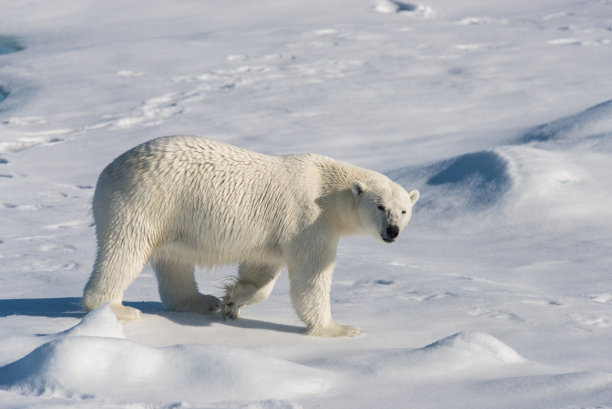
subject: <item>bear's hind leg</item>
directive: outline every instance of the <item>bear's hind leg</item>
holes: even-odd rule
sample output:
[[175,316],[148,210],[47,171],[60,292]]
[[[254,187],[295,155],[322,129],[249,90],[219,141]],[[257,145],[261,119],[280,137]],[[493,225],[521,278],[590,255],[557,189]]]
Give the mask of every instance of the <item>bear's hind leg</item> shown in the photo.
[[176,257],[172,257],[166,253],[159,253],[154,256],[152,262],[158,281],[160,297],[162,301],[170,311],[193,312],[207,314],[213,312],[218,311],[221,305],[221,301],[216,297],[209,295],[201,294],[198,290],[194,275],[195,264],[187,261],[181,261]]
[[118,319],[125,321],[139,319],[142,314],[140,310],[122,304],[123,295],[128,286],[133,282],[146,263],[146,256],[140,256],[131,254],[120,246],[109,248],[103,247],[99,248],[92,273],[85,287],[83,297],[83,305],[87,311],[91,311],[108,302]]
[[242,263],[239,267],[239,277],[226,286],[226,293],[223,299],[223,304],[221,312],[223,318],[238,319],[241,308],[247,305],[258,303],[266,299],[271,292],[282,268],[282,265],[272,265],[252,263]]

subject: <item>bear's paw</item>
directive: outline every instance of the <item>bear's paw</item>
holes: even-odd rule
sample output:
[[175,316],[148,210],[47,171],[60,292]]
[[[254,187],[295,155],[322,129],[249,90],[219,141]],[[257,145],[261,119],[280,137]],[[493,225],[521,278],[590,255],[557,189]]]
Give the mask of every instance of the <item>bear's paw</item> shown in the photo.
[[333,321],[327,325],[323,327],[309,327],[306,333],[308,335],[318,336],[323,337],[352,337],[357,336],[363,333],[362,329],[358,327],[344,325],[340,325]]

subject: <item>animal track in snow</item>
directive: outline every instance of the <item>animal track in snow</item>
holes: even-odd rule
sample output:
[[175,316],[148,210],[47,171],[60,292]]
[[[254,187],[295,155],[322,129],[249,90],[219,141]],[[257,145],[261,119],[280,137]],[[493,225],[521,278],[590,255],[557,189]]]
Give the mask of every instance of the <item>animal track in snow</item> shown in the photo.
[[183,108],[178,105],[180,99],[178,94],[174,93],[167,93],[160,96],[149,99],[145,101],[137,108],[125,115],[109,115],[104,117],[106,121],[86,128],[85,130],[109,127],[112,129],[127,129],[139,126],[153,126],[161,124],[165,120],[182,112]]
[[340,44],[340,40],[342,36],[336,29],[321,29],[312,31],[303,34],[304,41],[293,42],[286,45],[289,49],[305,48],[329,48],[337,46]]
[[379,0],[373,7],[375,11],[384,14],[398,14],[405,15],[416,18],[431,18],[435,13],[431,7],[420,4],[415,4],[393,0]]
[[48,229],[54,230],[59,229],[63,229],[74,228],[85,227],[89,225],[89,221],[80,219],[78,220],[71,220],[59,223],[43,226],[43,228]]
[[42,208],[42,206],[34,204],[30,204],[20,205],[13,203],[8,202],[10,203],[1,203],[0,206],[6,209],[14,209],[20,211],[34,211],[38,210]]
[[491,43],[475,43],[471,44],[458,44],[454,47],[459,50],[468,52],[481,51],[487,51],[494,50],[500,48],[501,44]]
[[407,300],[420,302],[427,301],[449,297],[456,296],[456,294],[450,292],[442,291],[427,292],[421,291],[412,291],[405,293],[407,294],[399,297]]
[[610,44],[610,39],[597,39],[591,40],[575,38],[558,38],[560,39],[555,39],[547,41],[548,44],[553,45],[562,45],[583,46],[597,46]]
[[46,136],[27,136],[16,139],[18,140],[4,142],[0,142],[0,153],[14,153],[38,146],[46,146],[64,142],[64,139],[57,136],[53,136],[54,134],[59,135],[72,132],[68,130],[54,130],[50,131],[37,133],[32,133],[29,135],[36,135],[43,134]]
[[555,307],[563,305],[561,302],[554,300],[541,298],[536,298],[532,299],[525,300],[521,301],[525,304],[542,307]]
[[587,328],[582,328],[588,330],[592,327],[597,328],[608,328],[612,327],[612,321],[609,317],[589,314],[573,314],[569,317],[580,326],[586,326]]
[[116,73],[117,76],[128,77],[139,77],[145,75],[145,73],[141,71],[135,70],[137,71],[129,70],[121,70]]
[[[297,80],[309,83],[316,83],[348,77],[360,72],[365,62],[356,60],[329,58],[327,53],[318,59],[311,59],[306,62],[300,60],[291,49],[327,48],[338,45],[347,34],[329,27],[303,32],[297,41],[285,44],[278,52],[258,55],[238,54],[226,54],[223,64],[206,72],[171,77],[173,83],[171,92],[163,93],[159,96],[145,100],[131,111],[112,113],[102,116],[100,121],[85,127],[79,131],[109,128],[115,130],[159,125],[168,119],[182,113],[219,92],[229,92],[241,88],[269,87],[275,83],[284,82],[293,84]],[[135,82],[146,73],[136,70],[126,69],[115,72],[117,76],[133,77]],[[15,124],[20,121],[11,121]]]
[[[0,178],[5,178],[12,179],[13,177],[13,175],[11,174],[6,174],[0,173]],[[8,160],[5,159],[0,157],[0,165],[3,165],[8,163]]]
[[480,317],[490,319],[496,319],[507,320],[516,323],[521,323],[525,321],[516,314],[500,310],[491,309],[486,307],[477,307],[469,310],[468,314],[475,317]]
[[505,25],[509,24],[509,20],[504,18],[499,19],[487,17],[466,17],[461,20],[456,24],[460,25],[471,26],[496,24]]
[[591,300],[592,300],[599,303],[612,303],[612,293],[604,293],[600,294],[595,294],[590,296]]
[[37,125],[46,124],[47,122],[46,118],[39,116],[29,116],[27,117],[12,117],[6,120],[2,121],[2,124],[13,127],[19,127],[24,126]]
[[[173,81],[177,83],[196,84],[195,87],[185,91],[177,97],[177,104],[185,105],[205,98],[208,93],[225,92],[244,87],[255,87],[276,82],[289,81],[293,82],[296,76],[306,82],[317,83],[329,79],[337,79],[352,75],[360,69],[364,63],[358,60],[322,59],[304,63],[291,53],[278,53],[259,56],[237,55],[233,54],[226,56],[226,61],[237,64],[233,67],[212,70],[203,74],[173,77]],[[286,45],[290,48],[294,47],[313,46],[310,36],[321,37],[335,36],[337,32],[329,28],[312,33],[308,33],[306,42]]]

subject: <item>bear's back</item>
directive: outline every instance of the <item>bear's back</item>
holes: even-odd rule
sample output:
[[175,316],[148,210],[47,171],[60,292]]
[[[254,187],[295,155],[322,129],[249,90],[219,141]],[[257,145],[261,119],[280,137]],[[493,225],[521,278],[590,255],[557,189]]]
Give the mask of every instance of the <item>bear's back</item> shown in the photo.
[[135,147],[116,158],[101,174],[94,197],[94,216],[97,222],[114,216],[126,221],[133,220],[142,225],[155,225],[154,232],[168,240],[178,240],[191,243],[194,247],[214,249],[217,254],[227,253],[223,260],[232,258],[228,254],[236,254],[246,251],[262,251],[264,247],[278,247],[318,215],[319,210],[315,202],[320,190],[320,178],[316,164],[318,155],[273,156],[257,153],[203,137],[176,136],[158,138]]

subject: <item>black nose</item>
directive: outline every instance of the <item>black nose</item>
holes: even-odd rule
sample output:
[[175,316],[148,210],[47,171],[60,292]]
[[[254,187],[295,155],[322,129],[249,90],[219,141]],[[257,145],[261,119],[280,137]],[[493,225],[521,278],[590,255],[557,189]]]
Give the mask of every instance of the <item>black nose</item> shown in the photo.
[[399,234],[399,228],[396,226],[388,226],[386,230],[386,234],[388,238],[393,239],[397,238],[397,237]]

